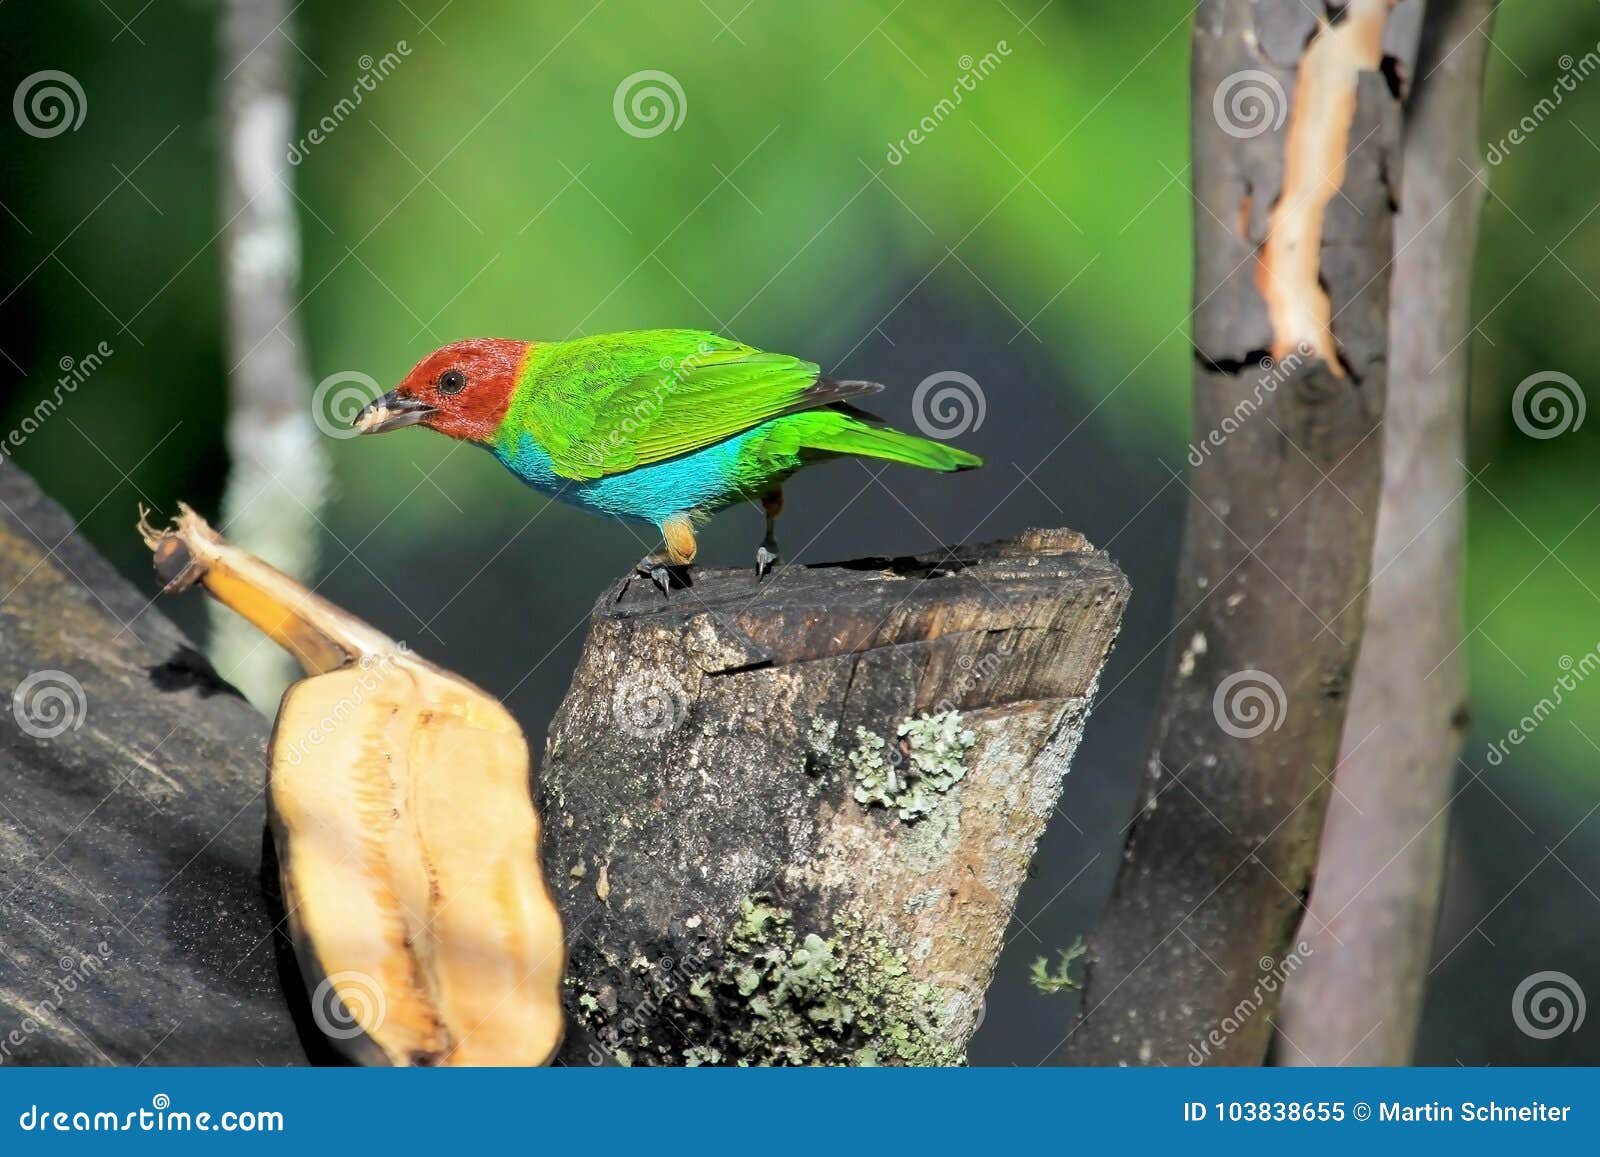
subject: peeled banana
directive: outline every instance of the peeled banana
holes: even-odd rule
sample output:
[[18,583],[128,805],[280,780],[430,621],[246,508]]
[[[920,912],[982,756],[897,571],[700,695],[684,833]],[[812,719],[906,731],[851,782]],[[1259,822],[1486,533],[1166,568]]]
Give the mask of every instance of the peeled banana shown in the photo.
[[549,1061],[562,1039],[561,983],[566,960],[563,930],[539,860],[540,821],[530,796],[530,755],[520,727],[494,696],[431,664],[261,560],[225,542],[200,516],[184,505],[173,529],[157,530],[141,517],[140,529],[169,592],[197,583],[292,654],[307,673],[283,695],[268,752],[267,798],[289,925],[318,1026],[351,1059],[366,1065],[538,1065]]

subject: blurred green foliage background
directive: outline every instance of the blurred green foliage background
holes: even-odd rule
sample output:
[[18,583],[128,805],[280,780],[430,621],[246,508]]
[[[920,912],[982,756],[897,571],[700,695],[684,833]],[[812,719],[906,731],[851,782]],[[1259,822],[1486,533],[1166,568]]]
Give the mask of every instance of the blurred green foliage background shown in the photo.
[[[1048,1057],[1069,1024],[1070,997],[1043,998],[1024,984],[1027,960],[1065,945],[1093,919],[1114,867],[1166,630],[1189,419],[1190,200],[1187,192],[1189,3],[1086,0],[891,3],[660,0],[368,0],[299,5],[291,21],[301,133],[347,97],[372,58],[406,47],[396,68],[289,173],[301,207],[303,312],[313,379],[358,370],[389,386],[431,346],[471,334],[545,338],[656,325],[704,326],[903,387],[888,413],[903,420],[910,386],[936,370],[961,369],[983,384],[988,416],[964,442],[991,458],[990,469],[953,481],[832,466],[792,487],[785,544],[802,559],[926,549],[939,539],[996,537],[1034,522],[1070,523],[1119,556],[1137,593],[1101,706],[1019,916],[974,1059],[1029,1064]],[[1600,688],[1585,687],[1498,768],[1482,755],[1600,636],[1597,421],[1548,441],[1528,437],[1511,421],[1511,392],[1531,372],[1560,369],[1589,387],[1600,358],[1600,79],[1590,79],[1491,173],[1476,287],[1467,626],[1477,722],[1466,753],[1422,1059],[1437,1062],[1600,1060],[1593,1036],[1534,1043],[1512,1029],[1507,1004],[1519,978],[1545,967],[1600,981],[1600,821],[1579,823],[1600,799]],[[71,72],[88,98],[80,130],[44,140],[0,126],[0,234],[6,245],[0,303],[0,428],[12,429],[54,385],[60,363],[108,342],[115,353],[15,455],[109,556],[150,589],[132,523],[138,500],[169,511],[180,497],[214,514],[225,473],[224,347],[220,289],[216,5],[195,0],[72,2],[0,6],[5,91],[42,68]],[[592,598],[644,549],[632,534],[523,492],[486,457],[414,433],[330,444],[339,491],[325,514],[323,589],[505,695],[535,732],[559,700]],[[1600,36],[1600,9],[1588,0],[1514,0],[1503,5],[1491,65],[1484,138],[1499,139]],[[646,68],[671,73],[687,102],[681,127],[644,140],[619,129],[612,98],[623,78]],[[999,63],[897,164],[889,152],[990,51]],[[706,554],[742,564],[758,538],[756,513],[719,519]]]

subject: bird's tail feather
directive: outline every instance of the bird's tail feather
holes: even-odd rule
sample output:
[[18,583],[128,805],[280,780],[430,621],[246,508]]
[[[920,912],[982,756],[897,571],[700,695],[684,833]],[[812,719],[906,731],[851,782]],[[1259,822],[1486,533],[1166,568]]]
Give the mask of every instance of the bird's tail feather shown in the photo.
[[830,453],[861,455],[934,470],[949,472],[975,468],[983,464],[982,458],[953,446],[885,427],[872,426],[848,414],[834,411],[836,420],[807,433],[804,444],[809,448]]

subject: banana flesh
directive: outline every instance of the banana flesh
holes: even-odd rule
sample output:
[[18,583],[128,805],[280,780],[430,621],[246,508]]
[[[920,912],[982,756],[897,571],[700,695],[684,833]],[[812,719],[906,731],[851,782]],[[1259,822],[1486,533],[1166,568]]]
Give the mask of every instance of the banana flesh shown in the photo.
[[199,584],[293,654],[307,674],[283,694],[268,754],[268,807],[289,926],[319,1028],[353,1061],[382,1065],[538,1065],[549,1061],[562,1039],[561,983],[566,960],[562,926],[539,860],[540,821],[531,800],[529,750],[519,726],[495,697],[415,656],[400,644],[219,536],[185,505],[172,530],[157,530],[141,519],[140,528],[168,592]]

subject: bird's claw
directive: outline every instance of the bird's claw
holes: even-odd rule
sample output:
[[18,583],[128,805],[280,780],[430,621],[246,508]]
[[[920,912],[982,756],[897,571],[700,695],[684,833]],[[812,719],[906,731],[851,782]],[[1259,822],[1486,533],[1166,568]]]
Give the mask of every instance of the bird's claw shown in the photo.
[[686,568],[675,567],[660,559],[653,556],[648,556],[635,565],[635,573],[650,580],[663,596],[669,598],[675,579],[678,586],[686,588],[693,585]]
[[756,555],[758,582],[776,566],[781,560],[776,550],[770,549],[765,545],[758,547]]

